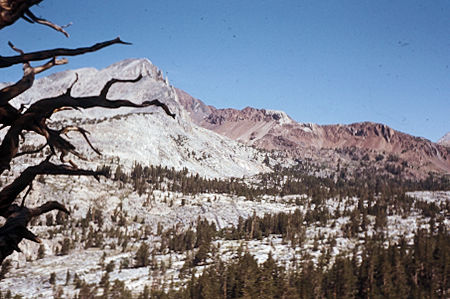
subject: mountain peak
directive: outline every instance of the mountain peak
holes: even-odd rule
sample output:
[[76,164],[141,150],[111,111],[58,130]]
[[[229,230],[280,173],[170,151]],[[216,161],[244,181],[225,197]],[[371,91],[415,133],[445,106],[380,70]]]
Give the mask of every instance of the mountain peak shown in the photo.
[[436,142],[439,144],[445,146],[450,147],[450,132],[448,132]]
[[281,124],[284,124],[295,123],[295,122],[286,112],[278,110],[265,110],[267,115],[273,116],[272,117],[273,119],[277,121]]
[[109,66],[109,68],[112,67],[123,68],[121,69],[126,68],[130,66],[142,65],[153,66],[153,63],[147,58],[128,58],[114,63]]
[[[112,78],[123,79],[132,79],[142,74],[145,78],[134,84],[118,84],[111,88],[107,98],[116,99],[131,99],[137,103],[147,100],[157,98],[168,105],[177,115],[177,130],[175,140],[180,143],[178,135],[183,136],[182,130],[192,134],[198,131],[195,124],[245,144],[266,150],[275,150],[283,152],[294,158],[308,158],[320,162],[329,162],[331,166],[340,158],[357,159],[353,156],[349,158],[344,155],[352,148],[365,153],[373,160],[376,154],[395,155],[411,164],[408,170],[420,172],[437,171],[448,173],[450,169],[449,148],[450,133],[443,137],[438,144],[397,131],[384,124],[369,122],[364,122],[345,125],[324,125],[297,123],[283,111],[246,107],[242,110],[232,109],[217,109],[168,84],[161,70],[155,66],[147,59],[126,59],[101,70],[89,68],[67,71],[38,79],[32,88],[17,98],[15,104],[25,103],[29,104],[45,95],[49,97],[62,94],[75,79],[75,73],[79,74],[79,80],[72,90],[72,94],[77,97],[82,96],[98,95],[105,83]],[[158,108],[151,107],[143,109],[122,108],[118,110],[90,109],[83,112],[82,118],[99,120],[108,117],[112,118],[136,112],[147,112],[154,113],[152,118],[161,120],[161,128],[165,128],[168,120]],[[67,111],[57,115],[54,118],[80,117],[79,111]],[[322,156],[326,152],[328,156]]]
[[149,59],[145,58],[132,58],[130,59],[126,59],[115,63],[107,67],[105,70],[101,70],[110,73],[114,78],[114,75],[120,74],[120,76],[127,75],[131,77],[136,77],[139,75],[148,76],[159,81],[163,81],[165,80],[163,76],[163,71],[154,65],[152,63]]

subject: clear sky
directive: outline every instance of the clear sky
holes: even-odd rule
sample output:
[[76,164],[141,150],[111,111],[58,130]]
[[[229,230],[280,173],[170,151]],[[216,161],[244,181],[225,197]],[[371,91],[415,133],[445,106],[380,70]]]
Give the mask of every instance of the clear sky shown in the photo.
[[[137,0],[129,1],[107,0],[68,0],[64,1],[44,0],[40,6],[33,9],[34,13],[60,24],[73,23],[67,30],[71,35],[70,39],[41,25],[33,25],[20,21],[13,26],[0,31],[0,55],[15,55],[6,45],[9,40],[26,51],[60,47],[81,47],[120,36],[123,40],[133,42],[132,46],[116,45],[96,53],[70,58],[68,66],[55,67],[50,71],[55,72],[68,68],[91,67],[102,68],[120,60],[133,57],[145,57],[166,72],[172,84],[209,104],[220,108],[231,107],[240,109],[249,106],[260,108],[284,110],[297,121],[325,124],[371,121],[384,123],[398,130],[435,141],[450,130],[450,0],[421,1],[407,0],[304,1],[300,0],[190,0]],[[15,66],[0,72],[0,81],[15,81],[21,77],[21,66]]]

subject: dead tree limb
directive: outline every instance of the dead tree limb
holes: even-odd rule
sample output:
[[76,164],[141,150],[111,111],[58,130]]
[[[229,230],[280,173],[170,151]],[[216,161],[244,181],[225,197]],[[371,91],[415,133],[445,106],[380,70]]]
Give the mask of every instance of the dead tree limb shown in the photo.
[[45,126],[45,119],[39,119],[35,118],[33,114],[23,114],[16,120],[13,123],[6,134],[0,146],[0,175],[5,170],[10,168],[10,163],[13,157],[15,157],[18,152],[19,144],[19,138],[23,130],[33,131],[43,136],[48,140],[49,134]]
[[[108,108],[112,109],[123,107],[130,107],[141,108],[151,106],[156,106],[160,107],[170,116],[174,118],[175,114],[171,113],[166,104],[162,103],[158,100],[146,101],[140,104],[137,104],[127,100],[108,100],[106,96],[112,85],[116,83],[135,83],[141,79],[143,75],[139,75],[136,79],[113,79],[106,83],[102,89],[99,96],[73,97],[70,93],[73,83],[64,94],[51,98],[42,99],[31,105],[24,114],[14,121],[4,138],[0,148],[0,175],[4,170],[9,169],[11,161],[18,153],[19,147],[19,137],[24,130],[29,131],[33,131],[45,137],[52,148],[52,150],[57,149],[61,152],[61,162],[65,156],[69,152],[81,158],[82,157],[71,143],[60,137],[60,133],[49,129],[45,124],[46,120],[52,116],[52,114],[68,107],[76,109],[85,109],[97,107]],[[76,165],[71,163],[74,167]]]
[[74,56],[97,51],[101,49],[109,46],[115,44],[119,44],[130,45],[130,43],[124,42],[119,37],[115,38],[115,39],[103,42],[101,42],[89,47],[83,47],[74,49],[60,48],[53,49],[49,50],[38,51],[29,53],[25,53],[22,55],[12,56],[6,57],[0,56],[0,68],[5,68],[17,64],[26,62],[37,61],[43,60],[59,56]]
[[106,176],[106,172],[78,169],[65,165],[57,165],[50,162],[48,158],[37,165],[29,167],[22,172],[20,176],[15,179],[12,183],[3,188],[0,192],[0,216],[6,217],[8,212],[8,208],[22,191],[33,182],[36,176],[41,174],[52,175],[75,175],[94,176],[97,180],[101,176]]
[[26,228],[31,219],[53,210],[58,210],[68,214],[70,213],[65,206],[55,201],[50,201],[36,208],[29,208],[15,204],[10,205],[6,214],[5,215],[7,219],[5,224],[0,229],[0,265],[4,259],[15,251],[20,252],[21,251],[18,245],[24,238],[34,242],[40,243],[42,241],[33,233]]
[[35,16],[30,10],[31,7],[43,1],[44,0],[2,0],[0,3],[0,30],[7,26],[11,25],[21,18],[30,23],[36,23],[47,26],[63,34],[67,37],[70,35],[63,29],[68,26],[60,26],[53,23],[45,19]]
[[47,26],[53,29],[62,33],[63,33],[68,39],[69,35],[63,28],[63,27],[67,27],[69,25],[64,26],[60,26],[53,23],[47,20],[40,18],[36,17],[29,9],[25,11],[26,18],[27,17],[33,22]]
[[[86,160],[81,154],[77,152],[75,147],[68,141],[61,137],[61,135],[67,135],[67,133],[72,131],[80,133],[88,144],[91,149],[98,155],[102,155],[98,149],[94,147],[87,136],[87,135],[91,134],[86,130],[77,126],[69,126],[59,130],[54,130],[47,127],[46,129],[49,133],[49,138],[47,142],[39,147],[33,150],[26,151],[18,153],[13,157],[16,158],[23,155],[34,154],[41,152],[46,146],[49,146],[54,154],[56,154],[56,149],[59,149],[61,152],[60,161],[65,163],[64,158],[69,152],[80,158]],[[72,162],[71,165],[75,165]]]
[[[101,154],[91,143],[87,137],[88,132],[81,128],[71,126],[56,130],[48,127],[46,121],[53,114],[66,109],[84,109],[96,107],[110,108],[129,107],[141,108],[154,105],[160,107],[171,117],[176,117],[163,102],[156,100],[136,104],[128,100],[108,100],[107,96],[111,86],[117,83],[131,83],[139,81],[143,76],[131,80],[113,79],[106,83],[98,96],[80,97],[73,97],[70,92],[77,79],[63,95],[51,98],[45,98],[34,103],[25,112],[22,106],[19,110],[8,103],[10,101],[31,87],[35,79],[35,75],[56,65],[68,63],[65,59],[57,60],[57,56],[73,56],[97,51],[114,44],[130,44],[122,41],[119,37],[112,40],[98,43],[91,46],[73,49],[61,48],[26,53],[10,43],[11,48],[20,55],[6,57],[0,56],[0,69],[23,63],[23,77],[14,84],[0,90],[0,130],[5,127],[9,128],[0,145],[0,173],[9,168],[13,158],[30,152],[18,153],[20,136],[24,139],[23,131],[32,131],[45,137],[47,141],[43,146],[32,152],[41,151],[48,145],[54,154],[57,150],[61,153],[60,159],[64,162],[64,157],[69,153],[82,158],[81,154],[77,152],[75,146],[61,136],[71,131],[78,131],[94,151]],[[0,229],[0,263],[15,250],[20,252],[18,245],[23,238],[36,242],[40,242],[39,238],[26,228],[32,218],[53,210],[58,210],[66,213],[70,213],[63,205],[55,201],[50,201],[37,208],[27,208],[24,201],[31,190],[31,185],[37,175],[80,175],[93,176],[99,180],[99,176],[108,176],[108,172],[78,169],[73,162],[69,161],[72,166],[64,165],[57,165],[50,162],[51,155],[37,165],[26,168],[15,180],[0,191],[0,216],[6,217],[6,222]],[[38,4],[44,0],[0,0],[0,30],[12,24],[21,18],[31,23],[43,24],[68,36],[63,26],[59,26],[49,21],[34,15],[29,9],[34,5]],[[23,198],[20,206],[14,202],[28,185],[29,189]],[[41,61],[51,59],[46,63],[37,67],[33,67],[29,64],[34,61]]]
[[80,127],[76,126],[68,126],[58,131],[60,135],[63,134],[67,136],[67,133],[72,131],[73,132],[79,132],[83,137],[92,150],[99,155],[102,155],[100,151],[92,145],[92,144],[87,136],[88,134],[89,136],[90,132]]
[[[53,153],[57,155],[56,150],[60,150],[60,160],[63,164],[65,161],[65,157],[70,153],[83,160],[87,159],[75,149],[77,148],[71,143],[59,135],[64,134],[64,129],[58,130],[54,130],[48,128],[49,136],[47,144],[49,145]],[[71,160],[67,161],[73,166],[71,167],[77,167],[75,163]]]
[[141,108],[151,106],[157,106],[162,108],[167,114],[173,118],[175,118],[175,114],[171,113],[167,105],[156,99],[151,101],[145,101],[139,105],[128,100],[108,100],[106,96],[113,84],[118,83],[134,83],[142,79],[142,75],[140,75],[135,79],[124,80],[122,79],[113,79],[107,82],[105,86],[102,89],[99,96],[74,97],[70,95],[72,84],[66,92],[67,93],[51,98],[42,99],[30,106],[26,113],[35,113],[43,117],[48,118],[54,113],[65,107],[69,107],[74,109],[78,109],[80,108],[85,109],[97,107],[108,108],[113,109],[123,107]]
[[7,26],[11,25],[24,16],[26,11],[31,7],[43,1],[44,0],[2,0],[0,3],[0,30]]
[[16,154],[14,157],[15,158],[19,157],[23,155],[27,155],[36,154],[42,151],[48,144],[46,142],[45,144],[41,146],[34,150],[24,151]]
[[4,104],[6,105],[0,106],[0,124],[4,125],[0,128],[1,130],[5,127],[10,126],[21,116],[21,112],[20,111],[9,104]]
[[[0,106],[7,104],[11,100],[27,90],[33,85],[35,79],[35,75],[47,70],[56,65],[62,65],[67,63],[69,61],[66,59],[57,59],[54,56],[52,59],[43,65],[37,67],[33,67],[27,62],[23,62],[23,69],[24,75],[19,81],[12,85],[6,87],[0,90]],[[9,42],[10,47],[23,55],[23,51],[17,48],[11,43]]]
[[49,156],[46,160],[35,166],[28,167],[25,171],[10,184],[4,188],[0,193],[0,216],[4,217],[7,219],[5,224],[0,229],[0,265],[4,259],[15,251],[22,252],[18,246],[22,239],[27,239],[36,242],[40,242],[39,238],[26,228],[31,219],[40,215],[56,209],[68,214],[69,212],[63,205],[55,201],[47,202],[41,206],[33,209],[27,208],[24,204],[25,196],[21,205],[13,204],[14,201],[25,188],[31,185],[36,176],[40,174],[63,175],[79,175],[92,176],[99,180],[99,176],[107,176],[108,173],[101,171],[96,171],[72,168],[66,165],[56,165],[49,162]]

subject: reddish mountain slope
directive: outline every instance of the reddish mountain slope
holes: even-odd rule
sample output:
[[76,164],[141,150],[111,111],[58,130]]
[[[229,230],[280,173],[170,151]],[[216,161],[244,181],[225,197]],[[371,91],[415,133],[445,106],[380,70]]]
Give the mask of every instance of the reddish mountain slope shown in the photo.
[[[383,156],[391,156],[391,162],[406,161],[410,172],[416,175],[424,176],[430,171],[436,171],[442,173],[450,173],[450,148],[419,137],[415,137],[395,130],[383,124],[368,122],[357,123],[346,125],[323,125],[298,123],[293,120],[284,112],[247,107],[242,110],[230,109],[217,109],[191,97],[186,93],[178,91],[180,101],[196,124],[243,143],[267,150],[281,150],[297,158],[310,158],[315,161],[338,161],[341,157],[342,152],[354,154],[354,150],[360,153],[358,157],[351,156],[351,159],[356,160],[367,154],[365,160],[374,160]],[[329,156],[332,151],[336,152],[336,157]],[[321,157],[326,149],[327,157]]]

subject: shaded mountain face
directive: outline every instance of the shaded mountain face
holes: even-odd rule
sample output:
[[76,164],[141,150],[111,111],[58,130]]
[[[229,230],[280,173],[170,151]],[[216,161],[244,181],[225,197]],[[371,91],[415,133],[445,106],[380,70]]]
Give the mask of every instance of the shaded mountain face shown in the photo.
[[[284,112],[252,108],[248,107],[242,110],[230,109],[215,109],[177,89],[177,93],[183,93],[180,102],[196,124],[243,143],[267,150],[281,150],[295,158],[308,159],[318,163],[327,164],[332,168],[336,166],[343,161],[353,162],[354,167],[360,167],[354,162],[362,161],[367,165],[372,160],[374,167],[401,167],[409,177],[422,177],[428,175],[429,170],[441,173],[450,173],[450,149],[444,145],[445,140],[438,144],[425,139],[397,131],[383,124],[368,122],[356,123],[345,125],[320,125],[308,123],[298,123],[293,120]],[[391,166],[382,165],[381,161],[390,162]],[[374,162],[380,162],[378,166]]]

